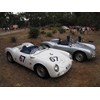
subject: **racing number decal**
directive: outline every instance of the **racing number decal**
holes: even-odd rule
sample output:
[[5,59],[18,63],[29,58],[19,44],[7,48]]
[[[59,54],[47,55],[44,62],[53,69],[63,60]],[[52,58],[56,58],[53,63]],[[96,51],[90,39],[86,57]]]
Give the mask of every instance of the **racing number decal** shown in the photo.
[[21,55],[19,58],[20,61],[23,62],[25,61],[25,56]]
[[58,57],[56,56],[48,58],[53,62],[58,61]]

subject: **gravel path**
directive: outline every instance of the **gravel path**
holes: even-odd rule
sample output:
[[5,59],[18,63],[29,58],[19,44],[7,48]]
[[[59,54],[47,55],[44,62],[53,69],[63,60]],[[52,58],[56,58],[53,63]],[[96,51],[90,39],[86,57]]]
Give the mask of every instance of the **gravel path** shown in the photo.
[[25,31],[27,29],[18,29],[20,30],[15,30],[3,32],[0,32],[0,36],[8,35],[11,34],[21,32]]
[[[94,44],[96,45],[97,50],[96,54],[96,58],[89,61],[88,61],[81,63],[74,61],[73,62],[72,68],[66,74],[62,76],[57,78],[53,78],[43,79],[39,78],[34,72],[34,71],[29,70],[29,69],[22,66],[16,63],[9,63],[6,58],[5,52],[5,48],[8,47],[13,47],[21,43],[27,42],[31,42],[32,40],[32,43],[38,44],[42,41],[46,40],[50,40],[50,38],[54,38],[58,36],[63,38],[66,36],[66,32],[65,34],[54,34],[55,37],[45,37],[45,35],[41,35],[36,39],[29,39],[27,35],[28,35],[26,31],[23,31],[21,35],[21,32],[13,34],[13,36],[17,37],[17,42],[15,43],[10,42],[12,35],[1,36],[0,39],[0,87],[83,87],[81,86],[88,87],[99,87],[100,85],[100,32],[91,34],[88,34],[84,35],[84,38],[87,40],[94,40]],[[8,34],[10,34],[9,32]]]

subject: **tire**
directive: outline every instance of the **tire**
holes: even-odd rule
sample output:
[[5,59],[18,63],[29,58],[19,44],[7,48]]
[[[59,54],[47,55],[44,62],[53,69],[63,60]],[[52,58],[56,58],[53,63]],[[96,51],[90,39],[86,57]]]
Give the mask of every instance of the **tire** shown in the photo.
[[81,52],[76,52],[74,55],[74,59],[77,61],[82,62],[86,60],[86,56],[85,53]]
[[15,62],[14,61],[12,56],[8,51],[7,54],[7,60],[11,63]]
[[35,71],[37,75],[41,78],[48,78],[49,76],[47,69],[43,66],[41,65],[36,65],[35,67]]

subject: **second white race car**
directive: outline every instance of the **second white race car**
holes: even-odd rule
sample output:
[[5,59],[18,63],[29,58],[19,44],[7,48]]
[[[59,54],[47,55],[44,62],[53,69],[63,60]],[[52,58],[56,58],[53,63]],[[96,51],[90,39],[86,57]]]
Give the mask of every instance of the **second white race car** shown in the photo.
[[71,55],[67,52],[55,49],[44,47],[46,46],[36,46],[31,43],[24,43],[20,45],[12,48],[8,47],[5,50],[7,56],[7,60],[12,63],[12,62],[16,62],[32,70],[34,70],[39,77],[44,78],[49,77],[47,76],[54,77],[58,77],[64,74],[71,68],[72,64],[72,59]]

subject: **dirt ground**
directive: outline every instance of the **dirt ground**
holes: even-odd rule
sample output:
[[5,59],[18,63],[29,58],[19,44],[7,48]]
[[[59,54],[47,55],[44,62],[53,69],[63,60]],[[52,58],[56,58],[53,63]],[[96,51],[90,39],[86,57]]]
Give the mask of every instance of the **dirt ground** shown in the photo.
[[[63,39],[64,38],[65,38],[68,33],[61,34],[57,33],[52,36],[54,37],[47,37],[43,34],[41,35],[36,39],[29,39],[28,37],[27,30],[22,32],[7,35],[3,36],[0,36],[0,86],[3,87],[15,87],[19,86],[24,87],[92,87],[99,87],[100,85],[100,32],[93,32],[86,34],[83,35],[84,41],[86,41],[86,42],[90,40],[94,41],[94,43],[96,47],[96,58],[85,62],[81,63],[74,61],[73,62],[72,68],[64,75],[58,78],[54,78],[44,79],[39,78],[34,72],[16,63],[12,64],[7,61],[6,58],[5,51],[4,51],[6,47],[12,47],[20,44],[24,42],[31,42],[37,45],[41,42],[45,40],[49,40],[52,38],[59,37]],[[10,41],[13,36],[17,38],[17,42],[15,43],[13,43]],[[75,37],[74,35],[73,37]]]

